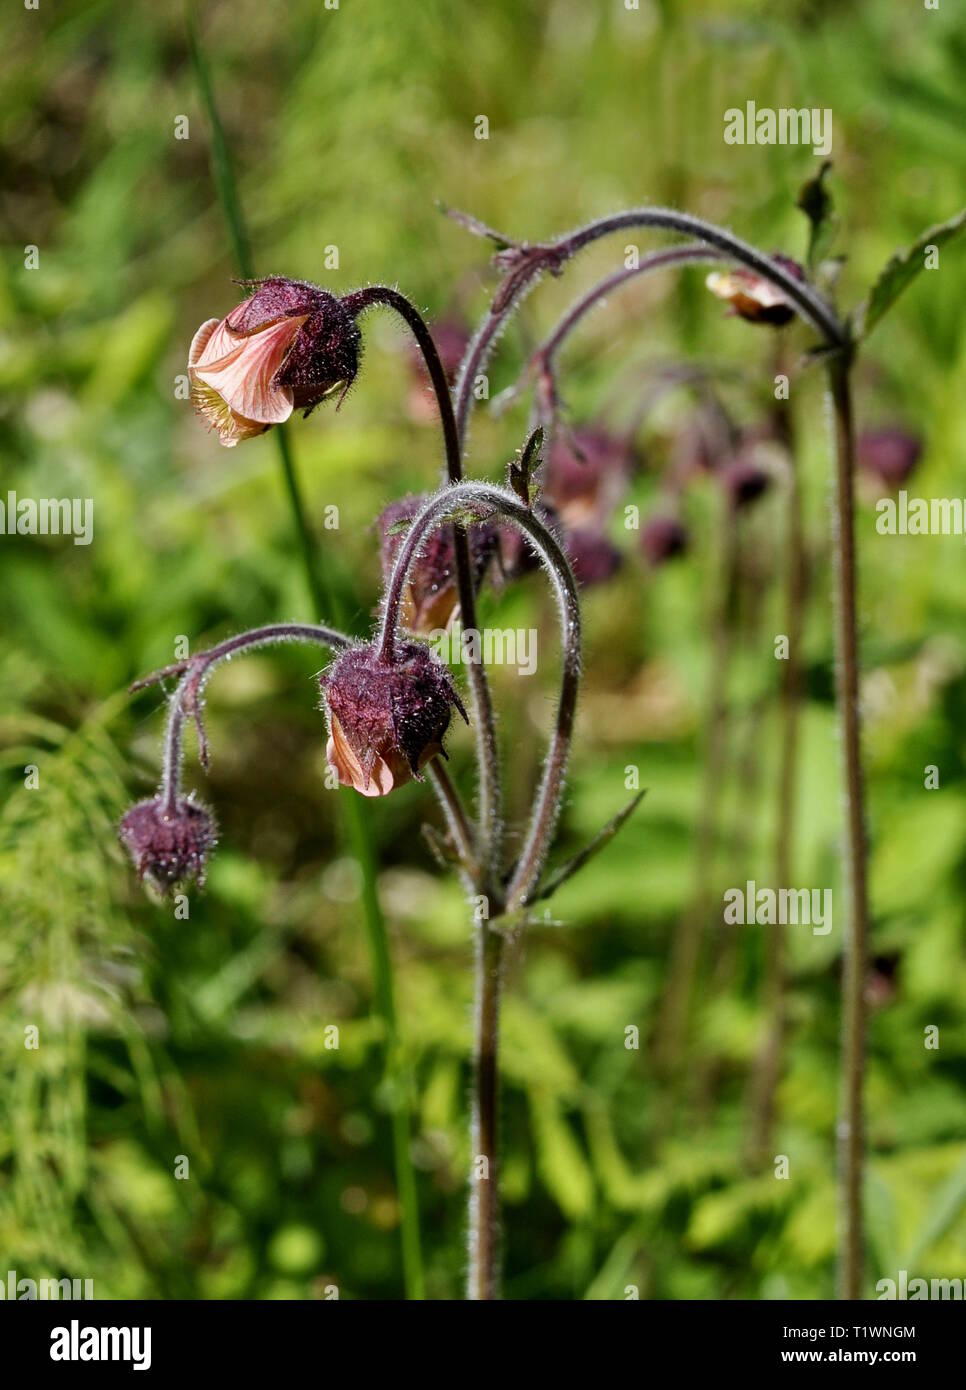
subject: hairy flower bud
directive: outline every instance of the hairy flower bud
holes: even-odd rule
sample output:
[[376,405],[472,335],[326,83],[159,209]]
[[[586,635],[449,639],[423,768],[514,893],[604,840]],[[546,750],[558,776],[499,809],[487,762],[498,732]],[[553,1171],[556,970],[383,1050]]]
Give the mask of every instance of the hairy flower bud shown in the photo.
[[[781,326],[788,323],[795,316],[796,310],[785,294],[769,280],[747,269],[736,268],[723,272],[713,272],[706,277],[706,284],[712,293],[729,304],[732,312],[750,322]],[[794,278],[804,281],[804,271],[798,263],[780,254],[773,254],[772,259]]]
[[195,879],[203,888],[208,855],[217,842],[216,826],[210,810],[190,797],[179,797],[173,810],[166,810],[160,797],[143,800],[131,807],[120,822],[119,837],[129,853],[141,879],[148,878],[163,894],[177,884]]
[[192,405],[218,434],[221,444],[230,447],[288,419],[294,409],[304,409],[306,414],[337,389],[347,390],[357,374],[361,336],[354,317],[339,299],[311,283],[275,277],[246,283],[256,290],[223,320],[209,319],[196,333],[188,352]]
[[657,513],[647,519],[641,529],[640,542],[641,550],[651,567],[656,568],[671,559],[684,553],[687,547],[688,539],[686,528],[678,518],[668,513]]
[[[410,570],[401,607],[402,626],[413,632],[427,634],[443,629],[448,630],[457,617],[459,607],[452,530],[448,526],[435,528],[426,535]],[[378,517],[376,524],[380,540],[380,556],[383,579],[388,580],[408,530],[406,524],[414,519],[429,498],[425,494],[407,496],[388,505]],[[485,522],[470,526],[467,530],[474,588],[478,589],[496,552],[498,542],[496,526]]]
[[427,762],[442,752],[442,741],[448,727],[453,706],[468,720],[449,671],[423,644],[398,641],[392,663],[382,660],[374,643],[349,647],[319,679],[330,731],[326,754],[342,785],[351,786],[367,797],[384,795],[413,778],[420,780],[420,772]]

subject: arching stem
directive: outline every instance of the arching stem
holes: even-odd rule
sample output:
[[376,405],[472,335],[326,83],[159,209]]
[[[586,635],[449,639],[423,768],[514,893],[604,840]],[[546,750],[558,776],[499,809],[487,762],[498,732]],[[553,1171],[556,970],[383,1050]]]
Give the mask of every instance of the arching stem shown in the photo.
[[[477,741],[479,788],[479,855],[489,877],[494,878],[498,874],[501,849],[501,798],[500,769],[492,698],[483,663],[468,651],[467,659]],[[355,316],[376,305],[384,305],[397,313],[409,327],[424,359],[436,397],[440,414],[446,454],[446,477],[452,485],[462,480],[462,446],[445,372],[430,331],[420,313],[406,296],[389,286],[375,285],[350,293],[343,298],[344,304]],[[465,528],[457,522],[453,527],[454,554],[461,623],[464,630],[477,631],[476,602],[471,554]]]

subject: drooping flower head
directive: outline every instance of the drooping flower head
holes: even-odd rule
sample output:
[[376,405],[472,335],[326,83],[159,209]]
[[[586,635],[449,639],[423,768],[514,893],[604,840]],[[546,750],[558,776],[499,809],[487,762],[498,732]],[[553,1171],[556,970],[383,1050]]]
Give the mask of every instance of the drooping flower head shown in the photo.
[[160,796],[143,800],[131,807],[120,822],[119,837],[128,851],[141,879],[147,878],[160,892],[166,893],[176,885],[195,879],[203,888],[208,857],[217,842],[217,831],[213,816],[205,806],[190,797],[178,797],[173,810],[167,810]]
[[[402,626],[412,632],[425,634],[448,629],[456,619],[459,607],[452,530],[449,526],[435,528],[427,534],[410,570],[401,608]],[[427,494],[407,496],[388,505],[378,517],[376,525],[380,541],[380,557],[383,577],[387,582],[407,533],[407,523],[413,520],[428,500]],[[488,522],[469,526],[468,533],[474,588],[478,588],[497,549],[497,528]]]
[[633,468],[633,457],[626,441],[597,426],[576,429],[570,437],[559,431],[553,439],[541,477],[543,496],[554,508],[565,526],[578,526],[605,520],[624,491]]
[[641,549],[648,563],[652,568],[656,568],[673,558],[684,553],[687,547],[688,539],[687,531],[683,523],[674,515],[666,512],[659,512],[649,517],[644,523],[641,529],[640,542]]
[[[713,272],[706,277],[706,284],[712,293],[729,304],[732,312],[750,322],[781,326],[791,321],[796,312],[795,307],[783,292],[768,280],[752,271],[742,268],[736,268],[721,272]],[[772,259],[794,278],[804,281],[805,277],[802,267],[792,259],[779,254],[773,254]]]
[[738,455],[730,462],[722,466],[718,472],[718,478],[733,506],[737,508],[744,507],[758,499],[768,488],[772,481],[772,474],[755,456],[753,451]]
[[616,574],[622,563],[622,554],[598,526],[586,525],[567,530],[563,539],[563,545],[577,581],[584,588],[606,582]]
[[221,444],[230,447],[288,419],[294,409],[304,409],[306,414],[333,392],[347,390],[357,374],[361,336],[354,317],[340,299],[312,284],[279,277],[249,283],[256,290],[222,320],[210,319],[199,328],[189,348],[189,374],[193,407],[218,434]]
[[885,427],[879,429],[861,432],[856,445],[858,466],[868,475],[891,489],[900,487],[906,482],[918,463],[922,453],[923,445],[920,438],[898,427]]
[[413,778],[419,781],[422,767],[443,751],[442,744],[454,707],[468,720],[448,669],[423,644],[397,641],[392,663],[382,660],[374,643],[349,647],[319,679],[330,732],[325,756],[341,782],[367,796],[382,796]]

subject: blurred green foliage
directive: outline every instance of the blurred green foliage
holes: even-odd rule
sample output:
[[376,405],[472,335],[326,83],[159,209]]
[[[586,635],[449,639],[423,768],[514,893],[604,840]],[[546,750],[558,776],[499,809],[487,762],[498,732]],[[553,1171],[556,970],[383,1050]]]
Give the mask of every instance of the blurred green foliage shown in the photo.
[[[178,634],[197,647],[232,630],[310,613],[270,439],[228,453],[206,436],[175,388],[194,328],[234,303],[230,248],[215,197],[180,5],[70,0],[0,18],[0,87],[0,493],[94,498],[95,543],[0,536],[4,637],[0,652],[0,1271],[94,1278],[99,1296],[200,1297],[397,1297],[402,1287],[391,1144],[354,863],[341,843],[323,755],[312,660],[294,650],[253,657],[218,674],[209,694],[213,771],[204,791],[222,825],[208,890],[181,921],[141,893],[113,837],[117,815],[156,779],[162,698],[122,694],[132,677],[171,660]],[[959,208],[966,179],[966,23],[956,7],[790,4],[521,1],[409,5],[205,3],[199,13],[259,269],[314,279],[332,289],[396,281],[432,316],[480,313],[492,283],[485,246],[437,213],[436,198],[518,235],[539,238],[621,205],[666,201],[730,224],[746,238],[803,257],[808,230],[794,197],[817,163],[810,149],[724,146],[722,112],[731,105],[831,107],[841,306],[857,304],[892,251]],[[673,1132],[661,1129],[651,1043],[672,937],[692,895],[720,515],[710,485],[688,498],[695,543],[686,561],[650,577],[622,528],[623,573],[586,597],[586,686],[558,857],[574,851],[626,801],[625,768],[636,764],[649,794],[620,837],[552,901],[553,922],[532,928],[511,961],[503,1043],[507,1294],[527,1298],[699,1297],[816,1297],[832,1291],[840,913],[828,938],[792,929],[788,1043],[775,1140],[791,1179],[745,1169],[749,1069],[763,1029],[761,929],[709,929],[688,1077],[714,1064],[713,1093],[688,1088]],[[966,572],[956,538],[878,538],[868,499],[858,515],[875,956],[895,967],[869,1023],[869,1275],[966,1276],[966,965],[962,952],[966,871]],[[412,1066],[429,1294],[457,1297],[462,1277],[472,942],[458,886],[439,877],[416,830],[439,813],[417,786],[367,808],[379,846],[403,1037]],[[410,416],[404,338],[390,322],[372,318],[363,375],[339,415],[323,410],[291,431],[330,581],[361,634],[379,597],[372,517],[390,497],[432,484],[441,457],[437,431]],[[858,376],[859,423],[902,422],[927,440],[916,492],[964,495],[964,253],[950,246],[879,327]],[[772,496],[748,518],[744,540],[760,611],[746,622],[729,691],[730,750],[713,880],[721,888],[772,872],[779,728],[773,634],[783,631],[781,498]],[[646,364],[693,354],[738,363],[768,387],[768,342],[710,300],[697,272],[634,284],[591,318],[565,354],[563,388],[573,420],[626,416]],[[826,502],[828,469],[820,374],[795,375],[794,399],[812,567],[794,881],[831,887],[841,905]],[[494,670],[514,824],[522,823],[555,688],[553,614],[538,578],[484,600],[485,621],[540,628],[541,666],[532,681]],[[624,259],[609,241],[539,291],[512,327],[491,370],[495,394],[574,295]],[[646,465],[630,498],[647,510],[690,401],[676,394],[640,432]],[[525,405],[497,420],[481,409],[474,423],[471,468],[497,479],[527,428]],[[451,738],[454,776],[471,793],[470,738]],[[735,387],[726,404],[746,424],[757,407]],[[940,790],[924,791],[925,765],[939,765]]]

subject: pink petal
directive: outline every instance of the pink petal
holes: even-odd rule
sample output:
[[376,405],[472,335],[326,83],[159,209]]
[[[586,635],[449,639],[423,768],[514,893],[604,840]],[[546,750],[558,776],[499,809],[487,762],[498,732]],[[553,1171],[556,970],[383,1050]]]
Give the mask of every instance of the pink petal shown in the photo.
[[[200,363],[192,369],[195,376],[216,390],[232,411],[248,420],[268,424],[280,423],[288,419],[293,409],[293,392],[287,388],[274,388],[271,384],[304,320],[294,318],[284,320],[239,342],[222,323],[209,337]],[[230,346],[227,355],[213,361],[210,354],[216,345]]]

